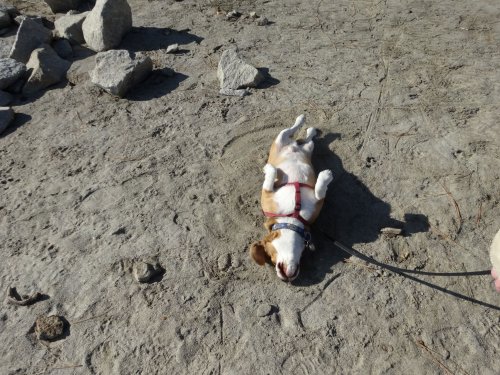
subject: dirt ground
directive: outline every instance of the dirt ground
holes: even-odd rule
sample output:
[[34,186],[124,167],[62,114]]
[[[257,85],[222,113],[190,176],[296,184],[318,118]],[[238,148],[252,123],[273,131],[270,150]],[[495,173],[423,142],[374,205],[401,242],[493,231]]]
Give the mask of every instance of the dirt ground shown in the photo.
[[[500,367],[500,296],[494,292],[489,276],[467,274],[489,269],[488,247],[500,224],[500,72],[500,10],[497,0],[459,1],[338,0],[180,1],[130,0],[135,25],[120,47],[146,53],[153,59],[156,71],[124,99],[115,98],[92,85],[87,72],[95,66],[93,52],[78,47],[66,82],[35,97],[15,99],[16,121],[0,138],[0,287],[16,286],[20,292],[41,291],[49,298],[26,308],[0,304],[0,374],[498,374]],[[291,284],[280,282],[271,266],[259,267],[248,256],[248,245],[265,234],[258,201],[267,152],[274,137],[301,113],[322,132],[316,144],[314,164],[318,172],[329,167],[334,175],[325,206],[313,230],[317,251],[305,254],[299,278]],[[244,58],[267,74],[266,82],[244,99],[218,95],[217,62],[223,50],[236,45]],[[35,338],[31,328],[38,315],[61,314],[70,323],[64,339],[43,344]],[[333,245],[333,238],[381,262],[406,269],[459,275],[413,275],[417,280],[398,275],[347,255]],[[135,261],[155,259],[166,269],[160,281],[139,285],[130,272]],[[265,27],[248,18],[230,22],[216,11],[256,12],[272,21]],[[47,5],[38,1],[13,1],[23,13],[43,15],[54,20]],[[378,233],[383,226],[403,227],[406,235],[387,239]],[[6,58],[16,30],[0,39],[0,53]],[[180,43],[181,53],[165,54],[167,45]],[[167,66],[176,74],[167,78],[157,71]]]

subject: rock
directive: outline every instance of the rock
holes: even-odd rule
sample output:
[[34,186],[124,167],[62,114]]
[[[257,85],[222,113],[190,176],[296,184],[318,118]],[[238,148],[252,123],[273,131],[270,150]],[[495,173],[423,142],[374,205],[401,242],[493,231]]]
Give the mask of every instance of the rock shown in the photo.
[[235,49],[230,49],[225,51],[224,51],[219,62],[217,74],[222,89],[232,89],[234,90],[249,87],[255,87],[262,81],[264,77],[256,68],[246,63],[240,58]]
[[246,89],[238,89],[236,90],[232,89],[224,88],[219,90],[219,94],[227,96],[233,96],[242,97],[248,95],[249,95],[249,91],[246,87]]
[[114,50],[103,52],[96,54],[96,67],[90,74],[93,83],[110,93],[119,97],[123,97],[130,88],[147,78],[152,70],[152,62],[150,58],[146,56],[138,55],[134,57],[126,50]]
[[8,12],[0,9],[0,28],[5,28],[9,27],[12,23],[12,20]]
[[83,36],[82,25],[89,12],[86,12],[78,14],[67,14],[61,17],[54,22],[56,36],[60,38],[66,38],[70,43],[77,44],[84,44],[85,40]]
[[402,229],[398,228],[385,227],[387,228],[381,228],[380,233],[381,233],[387,237],[391,238],[402,234]]
[[258,19],[257,24],[257,25],[261,26],[265,26],[269,24],[269,20],[265,17],[262,17]]
[[163,271],[162,267],[157,263],[153,265],[149,263],[143,262],[138,262],[134,267],[134,276],[137,281],[141,283],[147,283],[152,281],[156,276],[160,275]]
[[52,11],[53,13],[57,13],[64,12],[74,9],[75,9],[80,5],[81,1],[82,0],[44,0],[48,5]]
[[9,86],[23,76],[26,71],[26,67],[24,63],[22,63],[10,58],[0,59],[0,89],[4,89]]
[[22,91],[24,95],[31,95],[52,85],[61,82],[65,77],[71,63],[59,57],[57,53],[48,45],[44,45],[43,47],[34,50],[27,64],[27,68],[31,70],[31,74],[24,86]]
[[37,292],[34,293],[30,295],[19,295],[16,288],[12,286],[9,290],[7,301],[10,305],[11,304],[18,306],[27,306],[35,303],[41,299],[42,299],[43,295],[41,293]]
[[126,0],[97,0],[95,6],[87,16],[82,26],[84,38],[89,48],[97,52],[111,49],[119,45],[123,36],[132,28],[132,14],[131,9]]
[[52,45],[52,46],[55,51],[61,58],[65,59],[71,57],[73,54],[73,50],[70,43],[67,39],[57,39]]
[[258,18],[258,16],[255,11],[251,12],[250,11],[249,16],[250,18],[254,19]]
[[45,340],[49,341],[54,340],[61,337],[64,332],[64,328],[65,324],[63,319],[58,316],[53,315],[51,316],[41,316],[36,319],[35,324],[35,331],[36,337],[40,340]]
[[259,305],[256,311],[256,315],[259,317],[264,317],[270,315],[273,311],[273,306],[272,306],[268,304],[264,303]]
[[0,134],[2,134],[9,125],[13,119],[14,118],[14,114],[13,110],[9,107],[0,107]]
[[10,54],[10,58],[14,59],[21,62],[26,63],[34,49],[39,48],[42,44],[50,42],[52,35],[51,31],[43,26],[38,22],[30,18],[24,18],[21,22],[13,45]]
[[235,10],[232,10],[226,14],[226,19],[231,20],[233,20],[239,18],[241,15],[241,13]]
[[166,53],[174,53],[179,51],[179,46],[176,42],[176,44],[169,45],[167,48]]

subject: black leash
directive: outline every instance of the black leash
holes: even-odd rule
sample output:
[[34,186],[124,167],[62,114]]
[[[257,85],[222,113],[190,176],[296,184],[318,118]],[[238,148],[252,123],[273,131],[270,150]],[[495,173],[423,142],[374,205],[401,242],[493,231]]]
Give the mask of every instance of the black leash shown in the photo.
[[467,272],[456,272],[452,273],[430,272],[415,270],[411,270],[400,268],[385,264],[369,257],[351,248],[344,245],[330,236],[326,233],[322,231],[323,235],[331,241],[332,241],[334,245],[347,254],[354,256],[379,267],[383,268],[426,286],[444,293],[467,301],[485,307],[500,311],[500,306],[493,305],[473,298],[447,289],[432,283],[416,278],[409,273],[433,276],[469,276],[486,275],[490,274],[490,270]]

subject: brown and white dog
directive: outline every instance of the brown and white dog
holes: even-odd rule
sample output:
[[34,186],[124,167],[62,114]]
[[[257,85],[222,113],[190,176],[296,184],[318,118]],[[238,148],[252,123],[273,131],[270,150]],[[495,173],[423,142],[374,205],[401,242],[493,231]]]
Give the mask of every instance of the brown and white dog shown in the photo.
[[302,126],[305,119],[304,115],[300,115],[293,126],[280,132],[271,147],[268,161],[264,169],[265,177],[262,189],[261,204],[264,213],[267,218],[264,225],[268,232],[262,240],[254,243],[250,247],[250,252],[253,259],[260,265],[270,262],[275,266],[278,277],[285,281],[290,281],[298,277],[300,259],[305,248],[310,242],[310,225],[314,222],[322,208],[328,185],[332,179],[332,174],[330,170],[320,172],[317,179],[311,163],[311,157],[314,147],[313,138],[316,134],[316,129],[308,127],[305,141],[299,142],[291,139]]

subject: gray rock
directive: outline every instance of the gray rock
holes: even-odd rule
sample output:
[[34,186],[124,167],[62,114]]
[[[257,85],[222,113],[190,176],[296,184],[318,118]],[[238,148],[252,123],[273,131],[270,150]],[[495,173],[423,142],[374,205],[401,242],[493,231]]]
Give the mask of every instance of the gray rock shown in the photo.
[[271,314],[273,310],[273,306],[272,306],[269,304],[263,303],[259,305],[256,311],[256,315],[259,317],[264,317],[270,315],[272,315]]
[[90,74],[92,82],[96,85],[102,88],[108,92],[119,97],[123,97],[129,89],[145,79],[152,72],[152,62],[150,57],[138,55],[134,57],[126,50],[110,50],[112,51],[103,52],[96,54],[96,67]]
[[8,12],[0,9],[0,28],[5,28],[9,27],[12,23],[12,21],[11,17]]
[[41,316],[36,319],[35,326],[35,331],[36,337],[40,340],[46,340],[50,341],[59,338],[63,335],[64,331],[64,322],[61,317],[53,315],[54,316]]
[[249,87],[256,87],[264,78],[260,72],[254,67],[248,64],[241,59],[235,49],[230,49],[225,51],[224,51],[219,62],[217,74],[222,89],[232,89],[234,90]]
[[0,90],[6,88],[23,76],[26,70],[25,64],[10,58],[0,59]]
[[265,17],[262,17],[258,19],[257,24],[257,25],[261,26],[265,26],[269,24],[269,20]]
[[52,46],[53,48],[60,57],[64,59],[71,57],[73,55],[73,51],[70,42],[66,39],[59,39],[54,42],[53,42]]
[[219,90],[219,94],[227,96],[233,96],[242,97],[250,94],[248,88],[242,89],[236,89],[238,90],[232,89],[224,88]]
[[154,277],[162,273],[163,270],[159,264],[152,264],[144,262],[138,262],[134,267],[134,276],[137,281],[141,283],[146,283],[152,281]]
[[81,1],[82,0],[44,0],[48,5],[52,11],[53,13],[64,12],[65,12],[69,10],[75,9],[80,5]]
[[30,18],[24,18],[21,22],[13,45],[9,57],[21,62],[26,63],[34,49],[45,43],[49,43],[52,37],[51,30],[44,27],[38,22]]
[[12,109],[9,107],[0,107],[0,134],[2,134],[12,121],[14,117],[14,113]]
[[59,57],[57,53],[48,45],[44,45],[43,47],[34,50],[27,64],[27,68],[31,71],[31,74],[24,86],[22,91],[24,95],[31,95],[52,85],[61,82],[65,77],[71,63]]
[[386,227],[381,229],[380,228],[380,232],[387,237],[390,238],[401,235],[402,233],[402,229],[398,228]]
[[89,12],[85,12],[78,14],[67,14],[61,17],[54,22],[56,36],[60,38],[64,38],[69,39],[70,43],[77,44],[82,44],[86,42],[83,36],[82,25]]
[[0,90],[0,106],[5,106],[11,103],[12,99],[13,99],[12,95],[7,92]]
[[123,36],[132,28],[132,14],[130,6],[126,0],[97,0],[95,6],[88,15],[83,23],[83,35],[88,47],[98,52],[108,50],[119,45]]

